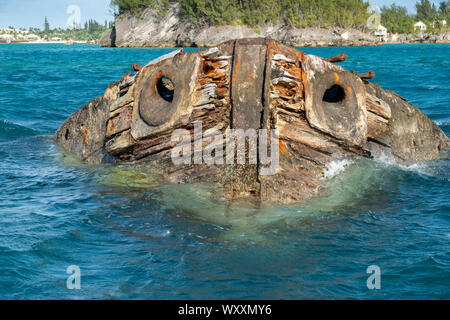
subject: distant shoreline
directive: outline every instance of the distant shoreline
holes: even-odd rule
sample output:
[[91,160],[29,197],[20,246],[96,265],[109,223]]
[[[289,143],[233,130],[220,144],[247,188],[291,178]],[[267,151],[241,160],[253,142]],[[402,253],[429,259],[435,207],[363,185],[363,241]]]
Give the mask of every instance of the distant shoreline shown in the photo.
[[[309,43],[305,44],[290,44],[291,46],[296,47],[308,48],[343,47],[372,47],[395,44],[450,44],[450,41],[389,41],[391,42],[363,43],[356,43],[348,44],[350,43],[322,44],[313,44]],[[10,43],[0,42],[0,45],[11,44],[31,44],[29,45],[38,44],[67,44],[67,41],[33,41],[31,42],[12,42]],[[182,48],[184,47],[169,45],[156,45],[152,46],[146,45],[148,46],[136,46],[118,47],[121,48],[137,48],[135,49],[144,48],[154,49],[163,48]],[[73,44],[88,44],[87,41],[73,41]],[[200,46],[203,47],[209,47],[214,46],[213,44],[206,46]],[[186,46],[183,48],[194,48],[191,46]],[[92,45],[99,45],[99,43],[89,44]]]
[[39,40],[37,41],[32,41],[16,42],[12,42],[8,43],[4,42],[0,42],[0,44],[65,44],[71,42],[72,42],[75,44],[87,44],[87,41],[43,41]]
[[233,39],[252,38],[269,38],[289,46],[300,47],[328,47],[375,46],[392,43],[450,43],[450,30],[436,34],[423,32],[415,32],[407,34],[388,33],[386,28],[379,32],[371,28],[342,27],[336,26],[332,27],[318,26],[300,27],[280,21],[260,25],[253,27],[243,24],[216,24],[210,23],[200,24],[185,18],[180,10],[180,4],[177,2],[170,5],[162,17],[158,9],[150,6],[144,9],[138,14],[125,10],[115,17],[114,26],[103,33],[98,43],[103,47],[134,48],[162,48],[175,47],[182,48],[211,47]]

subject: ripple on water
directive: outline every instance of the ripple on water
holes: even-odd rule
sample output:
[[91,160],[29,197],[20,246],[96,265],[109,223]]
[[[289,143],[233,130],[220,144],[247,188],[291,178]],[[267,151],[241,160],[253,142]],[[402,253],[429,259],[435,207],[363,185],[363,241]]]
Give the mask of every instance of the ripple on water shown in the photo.
[[[0,50],[0,113],[0,195],[0,298],[51,299],[59,298],[130,299],[188,299],[215,298],[258,299],[309,299],[450,298],[449,283],[450,193],[448,150],[439,162],[399,165],[389,159],[361,160],[338,159],[327,167],[319,197],[303,203],[287,206],[258,207],[251,203],[232,203],[220,197],[215,185],[160,185],[161,177],[147,166],[87,166],[56,148],[49,137],[68,116],[92,98],[102,95],[107,85],[129,71],[130,63],[144,64],[172,49],[110,49],[78,45],[71,47],[59,45],[1,45]],[[351,57],[343,65],[348,69],[364,72],[372,68],[377,74],[376,81],[417,104],[449,134],[448,114],[448,45],[394,46],[342,48],[307,48],[303,50],[326,57],[345,52]],[[382,269],[382,290],[375,292],[366,288],[366,268],[374,263]],[[65,289],[68,265],[79,265],[82,270],[82,290],[74,292]],[[411,64],[420,65],[421,73],[411,78]]]

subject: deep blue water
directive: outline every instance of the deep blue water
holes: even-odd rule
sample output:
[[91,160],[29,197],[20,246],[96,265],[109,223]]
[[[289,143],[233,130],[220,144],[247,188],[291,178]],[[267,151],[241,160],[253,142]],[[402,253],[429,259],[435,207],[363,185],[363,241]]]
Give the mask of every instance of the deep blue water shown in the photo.
[[[67,117],[92,98],[102,95],[109,82],[118,80],[136,62],[142,64],[172,50],[168,49],[107,49],[82,45],[0,45],[0,298],[5,299],[213,299],[249,298],[278,299],[450,299],[450,164],[447,150],[440,161],[400,166],[381,159],[376,161],[335,162],[327,171],[326,190],[319,198],[293,206],[257,209],[245,204],[230,204],[215,198],[214,191],[202,186],[157,186],[149,168],[99,166],[89,167],[63,158],[50,137]],[[450,45],[389,45],[377,47],[331,48],[307,48],[306,52],[328,57],[344,51],[350,56],[344,67],[362,72],[372,69],[376,72],[376,82],[399,93],[419,107],[450,135]],[[368,265],[378,265],[381,269],[381,290],[369,290],[366,285]],[[68,290],[66,268],[77,264],[81,269],[81,290]]]

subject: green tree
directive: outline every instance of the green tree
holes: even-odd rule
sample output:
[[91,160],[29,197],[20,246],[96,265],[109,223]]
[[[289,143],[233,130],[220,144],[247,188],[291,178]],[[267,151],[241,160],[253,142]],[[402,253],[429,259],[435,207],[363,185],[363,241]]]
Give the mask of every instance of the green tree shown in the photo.
[[[367,9],[369,5],[367,0],[179,0],[174,2],[180,3],[181,9],[181,15],[197,24],[213,24],[217,25],[232,24],[242,24],[254,27],[269,23],[285,23],[299,27],[314,26],[330,27],[334,26],[363,28],[368,17]],[[162,11],[168,8],[169,0],[111,0],[112,6],[118,9],[119,14],[128,11],[137,13],[146,7],[156,8]]]
[[48,21],[47,17],[45,17],[44,24],[44,30],[45,32],[49,32],[50,30],[50,25]]
[[409,15],[406,7],[398,6],[393,4],[389,7],[383,6],[381,9],[381,24],[387,28],[389,33],[404,33],[402,34],[412,33],[414,30],[414,21],[413,17]]
[[428,22],[432,22],[436,20],[437,14],[437,10],[435,5],[431,4],[429,0],[419,0],[421,1],[416,3],[417,14],[417,18],[420,20]]
[[[450,0],[446,0],[448,1],[444,1],[440,2],[439,7],[439,15],[441,19],[445,19],[446,20],[450,19]],[[447,21],[448,24],[450,21]]]

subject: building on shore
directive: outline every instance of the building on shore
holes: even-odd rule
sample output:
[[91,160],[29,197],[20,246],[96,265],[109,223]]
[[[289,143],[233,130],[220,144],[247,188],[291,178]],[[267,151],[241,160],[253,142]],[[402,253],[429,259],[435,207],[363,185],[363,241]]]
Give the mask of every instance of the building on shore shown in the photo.
[[420,31],[426,31],[427,29],[427,28],[426,24],[421,21],[417,22],[414,26],[414,29]]
[[15,28],[0,28],[0,33],[13,34],[29,34],[29,31],[27,30],[22,30]]
[[388,33],[387,32],[387,28],[381,25],[379,25],[374,34],[379,40],[383,42],[387,41],[387,37]]
[[4,42],[9,43],[15,40],[14,35],[8,34],[0,34],[0,42]]

